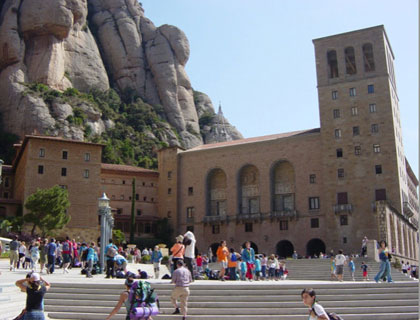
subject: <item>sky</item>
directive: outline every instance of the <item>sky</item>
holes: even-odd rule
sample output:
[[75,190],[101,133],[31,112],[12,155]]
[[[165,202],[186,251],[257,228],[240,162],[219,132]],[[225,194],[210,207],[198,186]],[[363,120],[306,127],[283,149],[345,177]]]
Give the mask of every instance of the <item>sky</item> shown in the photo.
[[392,0],[354,0],[350,2],[333,0],[291,0],[141,0],[146,16],[157,26],[168,24],[176,26],[184,32],[189,40],[191,53],[186,69],[194,89],[206,93],[212,100],[216,110],[220,101],[225,117],[246,137],[252,137],[320,127],[313,39],[384,24],[395,57],[394,63],[405,153],[414,171],[418,176],[419,142],[418,124],[419,100],[419,39],[418,0],[406,0],[399,2]]

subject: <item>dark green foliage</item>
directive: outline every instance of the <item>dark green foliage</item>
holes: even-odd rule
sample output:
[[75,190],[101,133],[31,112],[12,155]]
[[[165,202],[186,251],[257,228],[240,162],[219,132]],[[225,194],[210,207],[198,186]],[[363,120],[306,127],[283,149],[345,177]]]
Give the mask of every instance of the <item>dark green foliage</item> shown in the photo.
[[113,243],[117,245],[121,245],[125,240],[125,235],[121,230],[117,229],[113,229]]
[[19,142],[19,138],[17,135],[6,132],[3,130],[4,126],[4,124],[2,118],[2,114],[0,114],[0,159],[2,159],[6,164],[10,164],[14,158],[15,152],[13,145],[14,144]]
[[210,112],[205,112],[199,119],[200,130],[201,129],[206,125],[210,125],[213,120],[215,116],[215,115]]
[[70,217],[66,212],[70,204],[68,197],[68,191],[57,185],[49,189],[36,189],[38,190],[26,199],[25,208],[30,211],[28,214],[24,215],[24,221],[33,224],[31,234],[34,235],[37,227],[40,229],[42,237],[49,235],[55,230],[61,229],[70,221]]

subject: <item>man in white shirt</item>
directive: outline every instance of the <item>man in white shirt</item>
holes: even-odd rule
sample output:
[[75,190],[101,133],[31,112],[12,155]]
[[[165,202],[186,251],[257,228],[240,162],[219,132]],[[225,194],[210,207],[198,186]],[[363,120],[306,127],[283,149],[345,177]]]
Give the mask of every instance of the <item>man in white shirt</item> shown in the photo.
[[343,280],[344,265],[346,262],[346,257],[343,255],[343,251],[340,249],[338,252],[338,253],[335,258],[336,272],[337,278],[341,283]]

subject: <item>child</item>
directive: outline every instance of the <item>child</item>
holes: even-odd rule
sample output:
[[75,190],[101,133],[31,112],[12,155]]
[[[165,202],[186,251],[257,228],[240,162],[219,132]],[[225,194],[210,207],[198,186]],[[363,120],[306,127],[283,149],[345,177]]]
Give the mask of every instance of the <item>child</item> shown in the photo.
[[267,265],[268,259],[265,253],[263,253],[261,257],[261,267],[262,277],[265,281],[267,278],[267,270],[268,272]]
[[242,258],[239,258],[240,264],[240,279],[243,281],[245,281],[245,277],[247,270],[247,266],[245,261],[242,261]]
[[275,263],[275,259],[274,255],[271,255],[269,258],[267,263],[268,267],[268,279],[270,280],[274,280],[275,278],[275,267],[276,267]]
[[336,273],[335,260],[334,256],[331,256],[330,260],[331,262],[331,281],[335,280],[336,278],[337,280]]
[[316,295],[314,289],[304,289],[301,294],[301,298],[302,298],[304,304],[308,307],[309,307],[309,320],[329,320],[329,317],[324,309],[321,305],[316,302]]
[[261,276],[261,270],[262,266],[261,265],[261,261],[259,257],[260,256],[256,256],[255,263],[255,280],[257,280],[257,281],[261,279],[262,279]]
[[351,274],[352,280],[355,281],[355,276],[354,278],[355,270],[355,265],[353,259],[353,257],[348,258],[350,259],[349,263],[348,266],[349,264],[349,269]]
[[368,269],[369,269],[368,265],[366,265],[364,261],[363,261],[361,265],[361,267],[363,275],[363,280],[365,281],[369,280],[368,275]]
[[288,272],[286,268],[286,263],[285,261],[281,261],[280,266],[280,278],[281,280],[285,280],[287,276]]
[[36,266],[40,257],[39,246],[39,242],[36,242],[34,246],[33,245],[30,251],[31,257],[31,266],[32,272],[36,271]]

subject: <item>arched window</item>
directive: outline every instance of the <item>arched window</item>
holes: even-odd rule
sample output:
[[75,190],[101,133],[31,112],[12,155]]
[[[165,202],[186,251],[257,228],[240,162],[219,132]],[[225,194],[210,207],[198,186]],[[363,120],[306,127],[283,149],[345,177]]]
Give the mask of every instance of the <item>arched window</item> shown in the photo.
[[255,166],[251,165],[247,165],[240,170],[239,177],[239,210],[241,214],[248,214],[259,213],[260,209],[260,204],[259,181],[259,174],[258,170]]
[[217,168],[210,171],[207,178],[207,215],[214,216],[225,215],[227,210],[226,189],[227,184],[226,181],[226,174],[221,168]]
[[326,249],[325,243],[320,239],[316,238],[312,239],[307,243],[306,249],[307,251],[307,256],[312,256],[316,255],[318,256],[321,254],[319,253],[324,253],[325,255]]
[[355,58],[354,48],[352,47],[346,47],[344,53],[345,51],[345,53],[346,73],[351,75],[357,73]]
[[272,169],[271,175],[272,195],[272,211],[277,212],[282,212],[293,211],[295,208],[294,200],[295,196],[295,174],[293,166],[287,161],[280,161],[275,164]]
[[294,247],[292,243],[290,241],[286,240],[282,240],[277,243],[276,250],[277,256],[278,254],[280,258],[283,258],[292,257],[294,251]]
[[373,52],[373,48],[371,43],[367,43],[362,46],[363,51],[364,67],[365,72],[368,72],[375,71],[375,66]]
[[339,76],[338,71],[338,66],[337,55],[335,50],[331,50],[327,52],[327,57],[329,72],[329,78],[336,78]]

